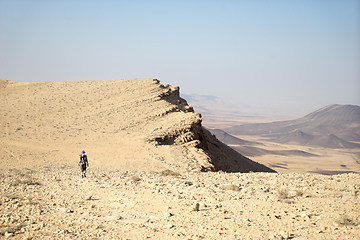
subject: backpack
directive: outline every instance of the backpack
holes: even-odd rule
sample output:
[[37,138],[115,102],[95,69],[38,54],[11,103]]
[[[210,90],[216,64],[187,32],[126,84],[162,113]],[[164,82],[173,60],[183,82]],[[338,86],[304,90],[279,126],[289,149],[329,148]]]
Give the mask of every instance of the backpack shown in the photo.
[[80,164],[82,165],[86,165],[87,161],[87,156],[85,155],[81,155],[80,158]]

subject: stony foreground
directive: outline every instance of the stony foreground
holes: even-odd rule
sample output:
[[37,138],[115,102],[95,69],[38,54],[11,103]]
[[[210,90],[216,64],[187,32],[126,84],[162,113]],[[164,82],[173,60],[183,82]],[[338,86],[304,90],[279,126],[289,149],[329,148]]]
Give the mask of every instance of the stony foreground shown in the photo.
[[310,174],[242,173],[207,172],[203,173],[193,172],[179,174],[173,171],[151,172],[108,171],[90,168],[86,178],[82,179],[76,166],[61,165],[1,170],[0,229],[0,237],[14,239],[236,239],[360,239],[360,204],[359,199],[360,175],[348,174],[329,176]]

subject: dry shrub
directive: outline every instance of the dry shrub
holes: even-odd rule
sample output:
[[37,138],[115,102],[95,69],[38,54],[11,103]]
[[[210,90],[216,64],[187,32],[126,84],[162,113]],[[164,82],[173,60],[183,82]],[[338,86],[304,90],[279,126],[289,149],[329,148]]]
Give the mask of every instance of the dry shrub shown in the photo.
[[8,176],[15,176],[26,177],[26,174],[17,169],[13,168],[8,170],[10,171],[8,172],[10,172],[12,173]]
[[5,235],[5,233],[13,233],[13,234],[17,232],[18,231],[20,231],[22,227],[27,226],[24,224],[18,224],[20,225],[12,226],[0,225],[0,236],[3,235]]
[[304,194],[305,193],[301,190],[296,190],[296,196],[298,197],[302,197]]
[[341,215],[343,216],[339,216],[341,217],[334,222],[338,223],[339,225],[348,226],[357,226],[359,223],[356,221],[350,218],[346,215]]
[[188,186],[192,186],[193,184],[193,182],[189,181],[185,181],[184,184]]
[[134,182],[138,182],[142,180],[141,179],[139,176],[132,176],[131,178]]
[[14,186],[23,185],[41,185],[40,183],[33,179],[27,179],[23,180],[17,179],[10,185]]
[[240,191],[240,190],[239,186],[232,184],[228,184],[230,185],[226,185],[220,186],[220,189],[225,190],[227,190]]
[[289,197],[289,193],[288,189],[284,188],[281,188],[277,190],[278,195],[279,199],[288,199]]
[[180,174],[171,170],[167,169],[165,170],[163,170],[160,174],[163,176],[180,176]]
[[13,194],[6,194],[3,196],[12,200],[18,199],[22,199],[24,198],[17,196],[19,195]]

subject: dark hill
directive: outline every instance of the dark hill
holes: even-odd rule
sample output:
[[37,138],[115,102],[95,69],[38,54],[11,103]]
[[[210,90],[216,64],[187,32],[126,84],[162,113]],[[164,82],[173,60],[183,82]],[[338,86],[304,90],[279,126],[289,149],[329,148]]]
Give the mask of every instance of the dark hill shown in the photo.
[[248,141],[244,140],[233,136],[220,129],[207,129],[214,135],[215,135],[218,139],[226,144],[237,145],[262,145],[264,144]]
[[314,146],[328,148],[342,148],[351,149],[360,148],[360,144],[350,142],[342,139],[333,134],[326,135],[322,136],[315,136],[308,134],[305,133],[299,130],[294,131],[288,134],[272,140],[272,141],[284,144],[291,144],[309,146]]
[[243,155],[247,157],[253,157],[265,155],[271,155],[288,156],[292,156],[311,157],[317,157],[318,155],[299,150],[268,150],[257,147],[251,146],[232,146],[233,150],[234,149]]
[[330,105],[311,113],[307,115],[302,119],[308,122],[312,122],[317,125],[339,125],[345,124],[360,123],[360,106],[352,105],[341,105],[333,104],[335,105]]
[[[233,136],[220,129],[210,129],[211,134],[215,135],[215,137],[226,144],[234,145],[230,147],[234,149],[238,152],[248,157],[267,155],[272,154],[270,155],[292,156],[296,155],[297,156],[304,156],[308,157],[313,156],[318,156],[304,151],[296,150],[268,150],[253,146],[254,145],[264,145],[264,144],[256,142],[247,141]],[[300,131],[296,131],[294,135],[299,135],[299,141],[302,137],[305,140],[309,141],[313,139],[313,137]]]
[[275,140],[275,142],[286,144],[296,144],[305,145],[309,142],[314,139],[314,136],[303,132],[300,130],[295,130],[295,131],[283,136],[282,136]]
[[327,148],[344,148],[349,149],[360,148],[360,144],[354,143],[349,142],[342,139],[332,134],[331,134],[324,136],[320,136],[315,138],[306,145],[317,146]]

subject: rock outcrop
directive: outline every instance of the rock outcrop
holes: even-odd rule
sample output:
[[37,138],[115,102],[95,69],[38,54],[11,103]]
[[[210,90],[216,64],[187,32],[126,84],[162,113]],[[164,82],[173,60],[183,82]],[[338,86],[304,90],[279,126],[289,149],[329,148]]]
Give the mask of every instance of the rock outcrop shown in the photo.
[[3,162],[16,160],[21,164],[31,164],[46,161],[63,162],[72,161],[76,162],[78,153],[84,149],[88,152],[90,162],[98,166],[107,166],[113,168],[140,170],[158,170],[166,168],[174,168],[186,171],[191,170],[220,170],[228,172],[235,172],[264,171],[273,172],[273,170],[250,160],[228,147],[202,127],[200,113],[194,113],[193,108],[183,99],[179,95],[179,87],[162,84],[156,79],[134,79],[130,80],[90,81],[56,82],[23,82],[1,81],[0,88],[0,113],[2,117],[0,121],[1,127],[0,132],[2,148],[0,149]]

